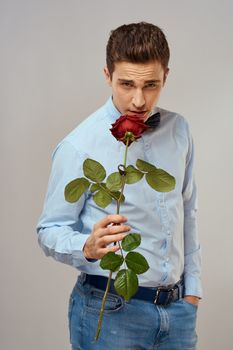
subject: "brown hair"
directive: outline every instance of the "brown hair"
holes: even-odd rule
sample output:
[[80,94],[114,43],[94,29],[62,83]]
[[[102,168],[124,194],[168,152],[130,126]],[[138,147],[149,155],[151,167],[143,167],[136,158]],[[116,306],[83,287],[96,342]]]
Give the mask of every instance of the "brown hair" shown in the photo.
[[153,60],[159,61],[164,69],[165,71],[168,65],[170,54],[169,47],[165,36],[162,30],[158,27],[152,24],[144,22],[134,23],[121,26],[111,31],[106,50],[106,62],[111,77],[114,70],[114,63],[116,62],[125,61],[135,63],[144,63]]

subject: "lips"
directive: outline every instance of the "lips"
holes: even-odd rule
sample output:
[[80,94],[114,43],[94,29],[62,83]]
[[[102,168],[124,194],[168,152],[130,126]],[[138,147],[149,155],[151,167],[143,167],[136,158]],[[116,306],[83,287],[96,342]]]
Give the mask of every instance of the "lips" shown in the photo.
[[147,112],[148,111],[129,111],[135,114],[143,114]]
[[128,111],[130,112],[126,114],[132,115],[136,115],[143,116],[148,112],[146,111]]
[[140,119],[144,120],[147,114],[147,111],[130,111],[126,114],[133,116],[131,115],[135,115],[139,117],[137,118],[142,118]]

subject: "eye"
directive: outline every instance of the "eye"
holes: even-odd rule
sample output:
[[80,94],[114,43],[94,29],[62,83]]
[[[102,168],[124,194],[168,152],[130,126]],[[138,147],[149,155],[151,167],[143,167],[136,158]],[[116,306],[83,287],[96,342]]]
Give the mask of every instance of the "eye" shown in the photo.
[[149,83],[144,86],[147,88],[155,88],[159,85],[156,83]]
[[128,82],[122,82],[121,85],[125,87],[132,87],[132,83]]

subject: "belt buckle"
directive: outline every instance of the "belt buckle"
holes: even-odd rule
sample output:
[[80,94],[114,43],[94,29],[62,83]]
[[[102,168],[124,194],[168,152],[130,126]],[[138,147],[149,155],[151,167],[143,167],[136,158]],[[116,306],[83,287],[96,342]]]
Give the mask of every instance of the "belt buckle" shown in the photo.
[[[154,302],[154,304],[162,305],[166,305],[170,304],[171,300],[172,302],[173,292],[175,288],[175,285],[173,288],[169,288],[168,290],[168,288],[160,287],[157,288],[155,297]],[[163,292],[167,293],[167,294],[166,298],[164,302],[159,302],[159,298],[162,291]]]

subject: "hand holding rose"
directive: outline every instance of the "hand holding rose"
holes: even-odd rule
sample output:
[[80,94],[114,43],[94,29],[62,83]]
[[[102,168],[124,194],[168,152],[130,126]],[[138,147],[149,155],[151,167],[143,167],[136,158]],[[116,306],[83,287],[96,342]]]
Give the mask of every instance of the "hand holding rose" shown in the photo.
[[[89,259],[100,259],[109,252],[117,252],[120,248],[118,244],[112,247],[106,247],[110,244],[114,242],[118,242],[122,240],[127,235],[123,233],[130,231],[131,227],[121,224],[128,220],[127,218],[121,215],[109,215],[104,218],[96,223],[93,228],[93,230],[91,234],[87,240],[83,248],[84,256]],[[112,224],[118,224],[116,225],[110,225]]]

